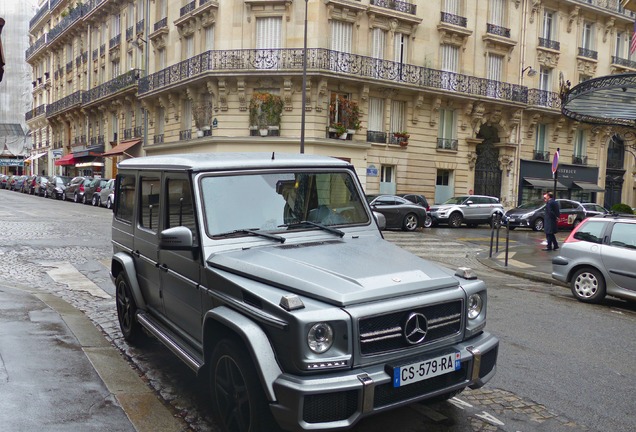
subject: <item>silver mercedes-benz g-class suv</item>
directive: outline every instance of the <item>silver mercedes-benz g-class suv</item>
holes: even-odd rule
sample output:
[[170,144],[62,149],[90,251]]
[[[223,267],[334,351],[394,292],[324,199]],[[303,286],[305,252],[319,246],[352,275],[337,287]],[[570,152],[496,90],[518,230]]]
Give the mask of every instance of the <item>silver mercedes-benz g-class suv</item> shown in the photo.
[[468,267],[452,271],[422,259],[384,240],[351,163],[336,159],[309,155],[238,153],[211,153],[157,156],[128,159],[118,165],[112,231],[113,250],[111,275],[116,287],[117,312],[122,334],[130,344],[151,333],[210,384],[212,414],[222,430],[269,431],[280,427],[290,431],[347,429],[366,416],[424,399],[444,400],[467,388],[480,388],[495,375],[499,340],[485,331],[487,300],[486,287]]

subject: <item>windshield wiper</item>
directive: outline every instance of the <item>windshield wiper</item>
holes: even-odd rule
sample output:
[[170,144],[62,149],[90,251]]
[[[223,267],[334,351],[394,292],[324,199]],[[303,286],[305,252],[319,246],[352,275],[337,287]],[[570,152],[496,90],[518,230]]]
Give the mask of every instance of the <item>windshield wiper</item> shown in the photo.
[[283,243],[287,240],[283,237],[278,235],[270,234],[263,232],[259,232],[259,228],[246,228],[244,229],[238,229],[226,232],[213,235],[213,237],[226,237],[231,236],[237,234],[244,234],[253,235],[270,239]]
[[310,221],[304,220],[302,221],[281,225],[278,227],[296,228],[307,225],[319,228],[339,236],[342,237],[346,234],[344,232],[338,229],[334,228],[318,223]]

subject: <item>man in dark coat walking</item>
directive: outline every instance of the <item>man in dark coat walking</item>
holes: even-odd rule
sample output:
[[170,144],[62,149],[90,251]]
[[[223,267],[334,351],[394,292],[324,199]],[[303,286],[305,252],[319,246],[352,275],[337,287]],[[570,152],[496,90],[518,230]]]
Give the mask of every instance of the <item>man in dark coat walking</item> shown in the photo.
[[553,196],[553,192],[547,192],[544,196],[544,200],[546,203],[545,211],[544,230],[546,235],[547,247],[542,250],[547,251],[558,250],[559,248],[555,235],[557,231],[557,220],[560,214],[559,206]]

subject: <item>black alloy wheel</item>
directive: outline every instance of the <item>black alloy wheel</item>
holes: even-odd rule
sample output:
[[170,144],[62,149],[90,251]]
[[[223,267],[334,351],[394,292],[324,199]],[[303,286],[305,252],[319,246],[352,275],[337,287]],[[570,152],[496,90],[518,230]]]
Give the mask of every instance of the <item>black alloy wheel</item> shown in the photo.
[[461,214],[459,212],[455,212],[451,214],[449,218],[448,223],[451,228],[458,228],[461,226],[463,218]]
[[116,302],[117,314],[120,327],[125,340],[132,344],[139,341],[142,335],[142,330],[141,325],[137,322],[136,317],[137,308],[127,279],[124,273],[120,272],[116,279]]

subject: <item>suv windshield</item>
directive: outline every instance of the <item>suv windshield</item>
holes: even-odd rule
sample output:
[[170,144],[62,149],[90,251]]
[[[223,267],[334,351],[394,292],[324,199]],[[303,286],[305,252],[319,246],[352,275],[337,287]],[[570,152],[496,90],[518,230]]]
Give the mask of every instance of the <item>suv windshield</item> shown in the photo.
[[275,173],[223,176],[206,176],[201,179],[201,186],[207,234],[212,237],[239,230],[257,230],[284,231],[294,229],[319,229],[316,224],[327,226],[369,223],[369,217],[355,183],[349,172],[279,172]]
[[454,197],[449,199],[442,204],[461,204],[469,198],[468,196],[457,196],[459,197]]

